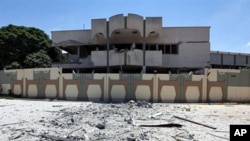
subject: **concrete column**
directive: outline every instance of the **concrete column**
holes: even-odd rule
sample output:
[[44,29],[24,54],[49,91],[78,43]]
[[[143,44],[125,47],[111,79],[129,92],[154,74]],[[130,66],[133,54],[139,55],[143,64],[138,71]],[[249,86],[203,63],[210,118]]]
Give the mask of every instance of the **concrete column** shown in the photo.
[[159,98],[158,100],[158,91],[159,93],[158,86],[158,76],[155,72],[154,74],[153,81],[153,102],[158,102]]
[[106,41],[107,47],[107,73],[111,72],[110,71],[109,60],[109,53],[110,43],[109,30],[109,22],[107,22],[107,29],[106,27],[107,31],[106,32],[107,36],[105,37],[107,37]]
[[208,101],[207,98],[208,98],[207,95],[207,83],[208,75],[207,77],[208,73],[209,73],[207,68],[205,68],[204,71],[204,75],[202,85],[203,83],[202,87],[203,85],[202,90],[202,102],[204,102]]
[[145,55],[146,47],[145,38],[143,38],[143,66],[145,66]]
[[[145,36],[146,28],[145,19],[143,22],[143,38],[142,36],[143,40],[143,66],[145,66],[145,57],[146,43],[146,37]],[[145,71],[146,71],[146,70],[145,69]]]
[[80,46],[77,46],[77,55],[80,59]]
[[22,91],[23,89],[22,93],[25,98],[27,96],[26,89],[26,80],[25,69],[21,70],[23,71],[23,78],[22,76],[23,80],[22,84],[23,82],[23,86]]
[[109,52],[110,40],[111,39],[107,38],[107,73],[111,72],[110,71],[109,60]]
[[63,79],[62,72],[62,68],[60,68],[62,67],[58,68],[59,78],[59,94],[58,99],[63,99]]

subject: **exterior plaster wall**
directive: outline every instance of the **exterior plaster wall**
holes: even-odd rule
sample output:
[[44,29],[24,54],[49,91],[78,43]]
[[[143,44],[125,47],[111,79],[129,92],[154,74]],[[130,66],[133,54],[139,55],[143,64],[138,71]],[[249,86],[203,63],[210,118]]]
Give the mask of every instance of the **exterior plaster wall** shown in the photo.
[[210,55],[210,64],[220,65],[222,60],[221,59],[221,54],[211,52]]
[[163,66],[167,67],[178,68],[183,67],[190,68],[202,68],[209,65],[210,58],[210,54],[206,53],[209,52],[210,52],[210,44],[208,43],[183,43],[179,45],[179,54],[163,54],[162,60],[163,64]]
[[[162,51],[146,51],[145,54],[146,52],[145,57],[146,57],[145,60],[146,66],[162,66]],[[143,58],[143,56],[140,57]]]
[[132,34],[133,30],[129,29],[125,29],[127,30],[118,30],[122,33],[118,35],[115,35],[115,33],[112,34],[110,39],[112,44],[124,44],[124,43],[132,45],[132,43],[141,43],[142,41],[142,39],[139,33],[137,34]]
[[[109,63],[111,67],[112,66],[119,65],[117,66],[121,65],[124,65],[125,64],[124,61],[124,53],[117,53],[114,51],[110,51],[109,54],[109,61],[110,59]],[[105,64],[106,66],[106,63]]]
[[[228,87],[228,100],[231,101],[240,101],[245,102],[250,101],[250,87],[230,87],[232,86]],[[240,90],[240,94],[239,92]]]
[[234,55],[230,54],[223,54],[223,65],[234,65]]
[[[143,64],[143,51],[141,50],[135,49],[125,52],[116,52],[113,50],[112,49],[109,53],[109,64],[110,66],[129,65],[133,65],[142,66]],[[162,55],[161,51],[146,51],[146,65],[149,66],[161,66],[162,64]],[[92,51],[91,60],[92,61],[94,66],[106,66],[107,62],[106,63],[107,57],[107,52],[105,51]]]
[[161,42],[170,43],[189,42],[209,42],[210,38],[210,34],[209,33],[210,27],[164,27],[163,30],[163,35],[161,39],[163,41]]
[[247,65],[246,60],[246,56],[240,55],[241,54],[235,56],[236,58],[235,57],[236,61],[235,59],[236,63],[235,61],[236,65],[241,66],[245,65],[246,63]]
[[[51,98],[64,99],[79,100],[102,101],[126,101],[131,99],[138,100],[144,100],[152,102],[228,102],[226,101],[235,102],[250,102],[250,85],[249,81],[250,75],[250,71],[238,70],[206,69],[205,72],[210,74],[199,75],[177,74],[63,74],[57,75],[58,68],[49,69],[33,69],[34,78],[28,81],[25,75],[22,80],[17,80],[17,71],[28,72],[31,70],[16,70],[11,72],[5,71],[0,71],[1,79],[6,79],[6,82],[0,81],[1,86],[3,90],[9,89],[16,94],[20,94],[25,97],[38,98]],[[5,74],[12,78],[14,78],[9,81]],[[53,77],[49,75],[55,75]]]
[[125,28],[125,22],[123,14],[117,14],[119,15],[115,15],[109,18],[109,36],[113,35],[112,34],[112,32],[113,32],[117,29],[121,29]]
[[102,37],[103,35],[106,39],[107,35],[106,37],[107,27],[107,23],[106,19],[92,19],[91,22],[91,34],[92,40],[97,34],[97,36],[101,36],[100,33],[102,33]]
[[162,17],[146,17],[145,24],[145,35],[146,37],[150,36],[151,31],[152,32],[157,32],[153,34],[157,34],[161,35],[162,33]]
[[91,54],[91,61],[93,62],[93,66],[106,66],[107,64],[107,52],[105,51],[92,51]]
[[243,66],[247,64],[250,64],[250,56],[247,54],[238,53],[226,52],[215,51],[211,51],[210,54],[211,58],[210,60],[210,64],[215,65],[230,65]]
[[127,28],[131,29],[135,29],[139,31],[141,35],[142,37],[143,35],[143,24],[144,26],[143,21],[144,20],[142,16],[134,14],[128,14],[127,19]]
[[142,66],[143,64],[143,51],[141,50],[134,49],[133,51],[129,51],[125,54],[127,55],[126,58],[126,64],[129,65],[137,65]]

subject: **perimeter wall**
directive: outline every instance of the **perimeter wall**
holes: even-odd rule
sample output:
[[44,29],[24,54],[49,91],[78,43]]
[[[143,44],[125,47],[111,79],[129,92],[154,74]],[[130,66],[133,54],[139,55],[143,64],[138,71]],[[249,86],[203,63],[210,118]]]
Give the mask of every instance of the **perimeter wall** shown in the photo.
[[151,102],[229,102],[250,102],[250,71],[244,70],[205,69],[205,75],[173,74],[100,74],[96,73],[92,74],[84,74],[62,73],[61,68],[42,68],[40,69],[26,69],[8,70],[0,71],[0,84],[2,93],[8,93],[9,89],[13,94],[20,94],[24,97],[35,98],[51,98],[60,99],[79,100],[102,101],[109,101],[113,102],[117,101],[140,100],[145,100]]

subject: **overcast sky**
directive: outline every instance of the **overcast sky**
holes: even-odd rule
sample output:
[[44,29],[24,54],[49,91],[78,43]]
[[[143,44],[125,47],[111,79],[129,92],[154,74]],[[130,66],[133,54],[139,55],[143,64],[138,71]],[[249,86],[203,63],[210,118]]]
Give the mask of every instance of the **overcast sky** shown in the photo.
[[49,35],[51,35],[51,31],[55,30],[86,29],[90,29],[91,19],[102,18],[108,18],[117,14],[122,14],[126,15],[129,13],[133,13],[138,14],[144,17],[151,16],[159,16],[163,17],[163,26],[171,27],[182,26],[211,26],[210,33],[211,50],[218,51],[235,52],[250,53],[250,0],[170,0],[93,0],[0,0],[0,27],[11,24],[36,27],[42,29]]

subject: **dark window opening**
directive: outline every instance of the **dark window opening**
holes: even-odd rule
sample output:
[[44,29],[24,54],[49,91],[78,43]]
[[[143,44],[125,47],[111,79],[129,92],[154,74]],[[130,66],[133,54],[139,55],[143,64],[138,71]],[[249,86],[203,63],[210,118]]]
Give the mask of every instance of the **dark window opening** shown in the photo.
[[89,57],[87,56],[91,55],[91,51],[103,51],[107,49],[106,45],[88,45],[84,46],[81,46],[80,49],[80,57],[82,58]]
[[95,45],[95,47],[93,49],[96,51],[100,50],[101,51],[106,50],[107,46],[106,48],[106,45]]
[[143,44],[134,44],[136,45],[136,49],[144,50],[143,49]]
[[220,64],[211,64],[212,68],[217,68],[230,69],[240,69],[242,66],[226,65]]
[[178,46],[176,45],[171,45],[171,52],[172,50],[171,54],[178,54]]
[[164,45],[158,45],[158,49],[163,52],[161,53],[164,53]]
[[157,47],[159,47],[159,50],[161,50],[163,54],[178,54],[179,50],[178,52],[178,45],[174,44],[168,45],[161,44]]
[[156,50],[157,50],[156,44],[146,44],[146,50],[153,50],[151,51]]
[[171,46],[169,45],[165,45],[165,50],[164,54],[171,54]]
[[111,50],[119,51],[126,50],[130,50],[132,44],[115,44],[111,45],[111,49],[110,47]]

